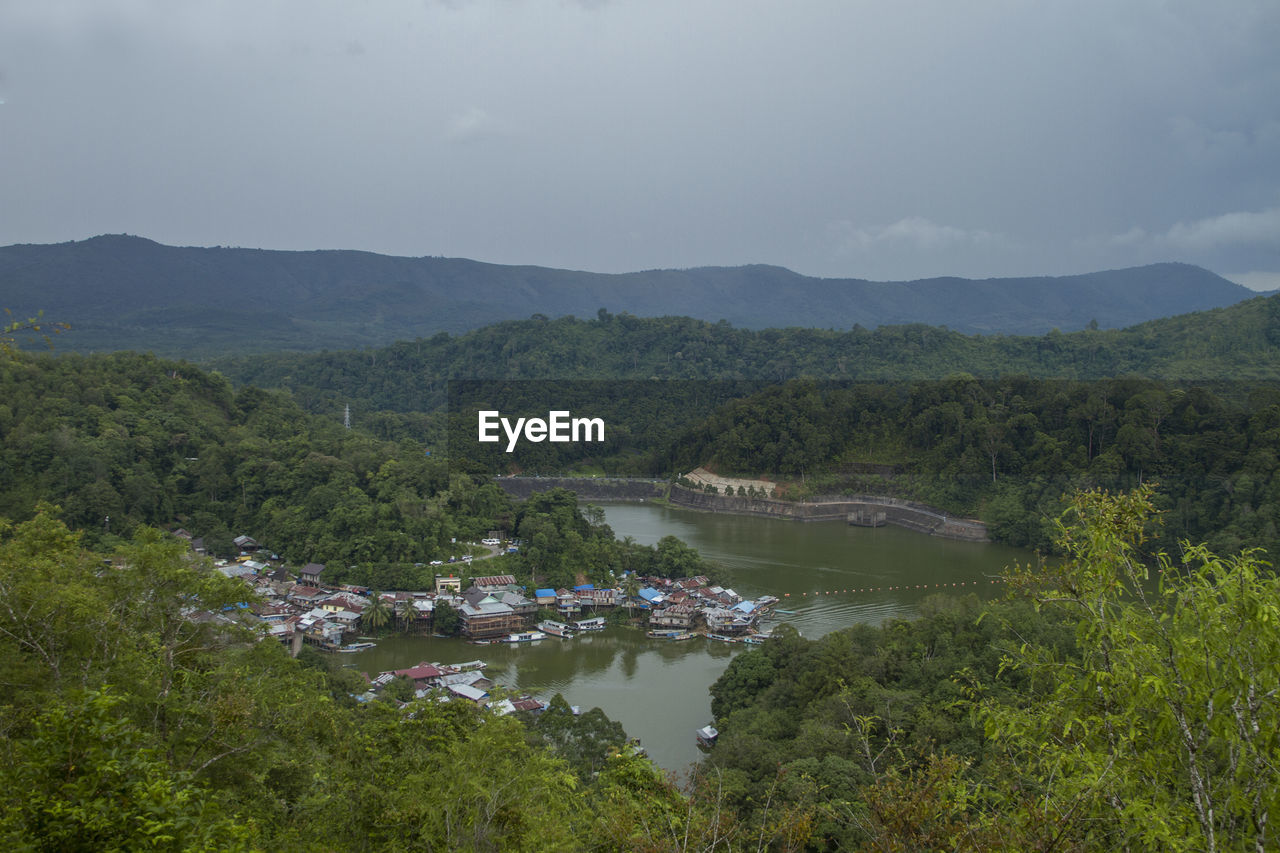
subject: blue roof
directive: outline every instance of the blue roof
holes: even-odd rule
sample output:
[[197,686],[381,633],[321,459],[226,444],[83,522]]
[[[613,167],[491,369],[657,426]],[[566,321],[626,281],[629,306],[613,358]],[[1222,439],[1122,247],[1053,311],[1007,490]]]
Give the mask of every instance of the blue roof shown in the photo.
[[554,598],[556,594],[555,590],[550,588],[535,589],[535,597],[550,597]]
[[742,601],[731,609],[747,613],[751,613],[755,608],[755,604],[750,601]]
[[579,585],[572,587],[576,591],[594,590],[594,584],[590,583]]
[[646,587],[639,590],[639,596],[647,601],[652,601],[657,598],[661,597],[661,593],[657,590],[650,587]]

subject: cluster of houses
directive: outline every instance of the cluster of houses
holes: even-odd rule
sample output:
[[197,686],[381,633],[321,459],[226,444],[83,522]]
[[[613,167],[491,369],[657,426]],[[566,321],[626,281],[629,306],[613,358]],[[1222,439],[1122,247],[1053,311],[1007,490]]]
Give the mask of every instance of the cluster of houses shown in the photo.
[[[380,624],[370,624],[371,591],[360,587],[323,584],[324,564],[308,563],[295,574],[248,536],[234,540],[243,553],[239,561],[217,561],[214,568],[227,576],[240,579],[257,594],[252,613],[264,623],[267,634],[290,647],[295,656],[304,643],[335,652],[357,651],[372,645],[366,635],[388,623],[402,633],[431,634],[435,629],[435,611],[445,603],[458,615],[460,635],[476,643],[541,639],[541,634],[529,631],[540,614],[555,613],[563,622],[545,620],[539,625],[557,626],[546,632],[568,637],[577,631],[604,627],[603,613],[625,607],[633,618],[646,617],[654,636],[665,636],[664,631],[703,633],[726,640],[755,634],[760,621],[778,601],[768,596],[750,602],[701,576],[679,579],[641,578],[637,594],[630,597],[620,588],[582,584],[569,589],[536,588],[532,595],[510,574],[473,577],[464,590],[462,577],[437,575],[432,591],[381,593]],[[176,534],[195,544],[183,530]]]
[[382,672],[370,680],[369,690],[357,699],[361,701],[372,701],[397,679],[406,679],[412,687],[414,698],[434,697],[443,700],[459,700],[490,708],[501,715],[520,711],[536,713],[546,709],[547,703],[528,695],[515,698],[507,697],[493,699],[489,693],[494,683],[484,674],[485,662],[477,661],[449,665],[431,662],[423,662],[408,668]]
[[638,595],[650,610],[649,621],[650,628],[683,631],[705,630],[706,635],[720,638],[741,638],[756,634],[761,620],[769,616],[778,602],[776,597],[766,596],[753,600],[745,600],[733,590],[710,584],[707,578],[698,576],[692,578],[672,580],[652,579],[649,585],[640,589]]

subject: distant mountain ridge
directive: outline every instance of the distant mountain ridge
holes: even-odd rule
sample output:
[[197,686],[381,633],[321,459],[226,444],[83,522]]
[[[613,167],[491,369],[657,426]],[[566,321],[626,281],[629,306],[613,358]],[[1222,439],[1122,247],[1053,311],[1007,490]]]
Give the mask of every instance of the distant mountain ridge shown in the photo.
[[836,328],[920,323],[972,334],[1034,334],[1082,329],[1095,320],[1100,328],[1119,328],[1158,318],[1231,305],[1258,294],[1197,266],[1171,263],[1070,276],[984,279],[939,278],[900,282],[810,278],[776,266],[711,267],[605,274],[432,257],[404,258],[347,250],[289,251],[230,248],[173,247],[128,235],[108,235],[61,244],[0,247],[0,305],[23,317],[42,309],[48,318],[71,322],[76,333],[59,340],[59,347],[79,350],[148,349],[164,354],[203,355],[232,351],[313,350],[363,347],[446,332],[459,333],[501,321],[535,315],[593,317],[599,309],[642,316],[685,316],[752,329],[787,327]]

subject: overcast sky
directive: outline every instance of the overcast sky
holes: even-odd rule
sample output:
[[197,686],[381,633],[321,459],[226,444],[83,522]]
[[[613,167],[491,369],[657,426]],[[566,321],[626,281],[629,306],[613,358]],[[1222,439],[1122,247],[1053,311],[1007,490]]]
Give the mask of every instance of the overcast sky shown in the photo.
[[1168,260],[1192,262],[1256,287],[1280,287],[1280,4],[1273,0],[1074,0],[1070,2],[918,0],[376,0],[226,0],[215,2],[172,0],[0,0],[0,243],[50,243],[127,232],[169,244],[293,249],[350,248],[407,256],[439,255],[607,272],[708,265],[778,264],[808,275],[896,280],[942,275],[973,277],[1075,273]]

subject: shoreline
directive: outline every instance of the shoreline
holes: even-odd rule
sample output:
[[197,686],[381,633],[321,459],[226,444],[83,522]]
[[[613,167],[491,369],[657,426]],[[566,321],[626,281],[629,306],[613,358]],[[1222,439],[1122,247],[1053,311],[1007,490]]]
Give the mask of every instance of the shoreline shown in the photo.
[[559,487],[573,491],[585,500],[607,502],[654,502],[676,507],[716,513],[767,517],[800,521],[843,521],[854,526],[875,527],[890,525],[941,538],[982,543],[991,542],[985,523],[974,519],[956,518],[927,505],[873,495],[835,496],[822,500],[799,502],[708,493],[654,479],[603,477],[582,478],[562,477],[499,477],[494,481],[514,498],[525,499],[535,493]]

